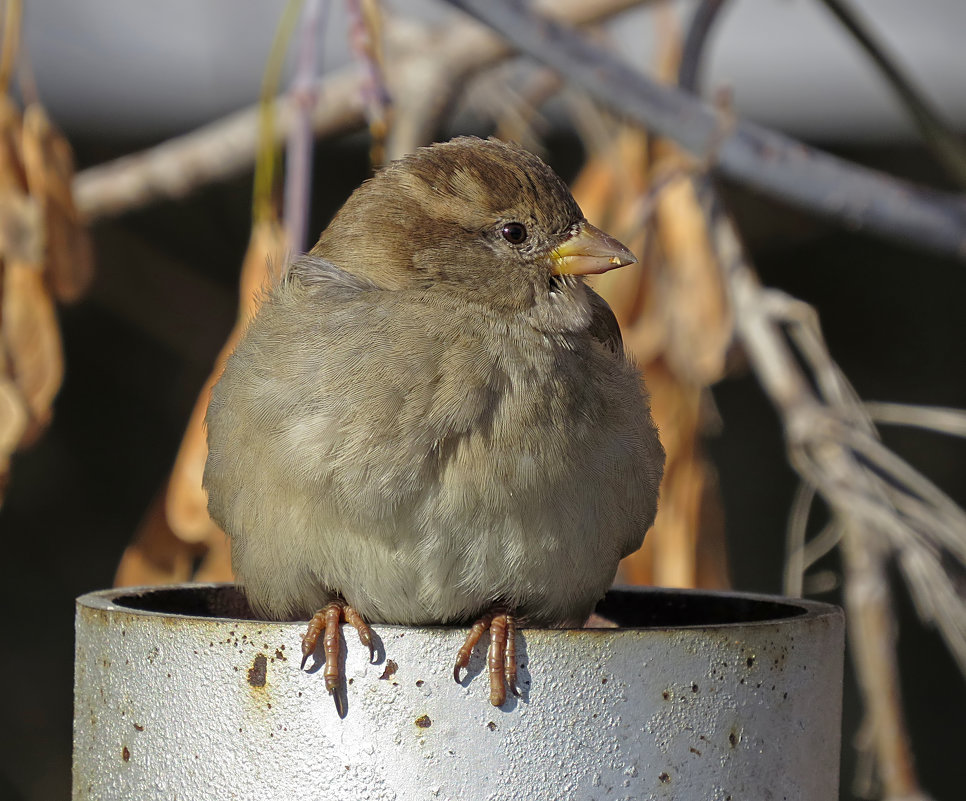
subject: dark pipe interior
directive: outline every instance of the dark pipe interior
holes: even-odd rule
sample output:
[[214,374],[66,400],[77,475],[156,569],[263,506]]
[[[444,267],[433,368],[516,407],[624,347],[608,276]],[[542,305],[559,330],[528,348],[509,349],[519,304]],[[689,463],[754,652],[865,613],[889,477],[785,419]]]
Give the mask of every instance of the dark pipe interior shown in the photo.
[[637,627],[652,628],[733,624],[784,619],[806,614],[805,608],[790,601],[780,601],[730,594],[714,594],[705,592],[651,588],[616,588],[608,591],[595,610],[597,614],[615,623],[620,627]]
[[[733,624],[783,619],[805,614],[806,609],[792,601],[780,601],[730,594],[713,594],[702,592],[662,589],[616,589],[609,591],[598,605],[596,613],[619,627],[636,628],[653,628]],[[116,596],[113,602],[117,605],[144,611],[205,617],[256,619],[243,594],[236,586],[209,586],[161,588]]]

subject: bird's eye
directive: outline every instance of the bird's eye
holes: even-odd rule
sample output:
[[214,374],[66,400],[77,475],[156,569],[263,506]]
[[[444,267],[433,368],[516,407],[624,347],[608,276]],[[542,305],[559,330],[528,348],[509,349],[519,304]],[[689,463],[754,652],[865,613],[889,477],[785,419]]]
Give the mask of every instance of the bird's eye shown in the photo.
[[516,222],[510,222],[503,226],[501,233],[505,240],[512,244],[517,245],[521,244],[527,239],[527,229],[522,223]]

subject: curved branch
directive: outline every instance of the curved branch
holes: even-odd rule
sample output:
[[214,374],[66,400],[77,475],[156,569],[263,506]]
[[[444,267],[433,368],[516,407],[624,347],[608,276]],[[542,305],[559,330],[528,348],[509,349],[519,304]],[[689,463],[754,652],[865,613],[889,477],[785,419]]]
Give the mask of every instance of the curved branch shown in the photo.
[[[258,139],[258,105],[235,113],[146,150],[86,169],[76,176],[73,188],[76,205],[87,223],[134,209],[162,199],[177,199],[206,184],[229,177],[251,167]],[[424,26],[401,26],[397,19],[392,26],[401,50],[391,73],[397,79],[396,120],[392,132],[398,156],[400,139],[410,149],[430,141],[424,120],[436,121],[438,113],[468,75],[499,62],[512,53],[499,37],[468,20],[457,18],[431,31]],[[354,64],[319,80],[308,92],[317,99],[311,111],[313,133],[319,137],[356,130],[365,125],[367,85],[371,78]],[[603,20],[649,0],[558,0],[551,6],[556,16],[578,25]],[[277,145],[289,135],[297,115],[292,95],[278,97],[272,141]],[[409,123],[402,135],[396,130]],[[404,107],[413,99],[417,106]]]
[[[255,105],[233,113],[188,133],[168,140],[151,148],[85,169],[76,175],[73,185],[75,202],[81,215],[87,223],[142,207],[160,199],[178,199],[203,186],[250,169],[257,150],[259,106]],[[349,67],[320,80],[311,90],[318,100],[311,112],[313,131],[317,137],[354,130],[363,125],[362,90],[363,78],[355,67]],[[272,133],[273,145],[285,140],[296,121],[296,108],[291,95],[277,99],[275,124]]]
[[860,166],[811,147],[792,138],[746,121],[739,121],[724,134],[716,111],[703,101],[677,89],[659,85],[575,31],[536,14],[512,0],[447,0],[503,35],[518,50],[550,66],[600,100],[658,134],[666,136],[702,159],[713,155],[716,174],[764,194],[855,229],[914,245],[966,261],[966,197],[927,189]]
[[897,65],[894,60],[877,40],[859,14],[843,0],[821,0],[869,57],[910,115],[929,149],[960,186],[966,186],[966,146],[925,98],[923,94]]
[[682,49],[677,82],[680,88],[694,94],[698,94],[699,75],[706,43],[720,12],[727,0],[703,0],[695,9],[688,26]]

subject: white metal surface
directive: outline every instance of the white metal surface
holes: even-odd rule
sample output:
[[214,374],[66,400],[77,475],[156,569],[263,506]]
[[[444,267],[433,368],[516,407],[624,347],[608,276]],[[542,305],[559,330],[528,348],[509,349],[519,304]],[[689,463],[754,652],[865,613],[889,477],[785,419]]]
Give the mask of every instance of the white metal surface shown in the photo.
[[297,799],[535,799],[658,799],[832,801],[838,797],[843,631],[842,612],[828,605],[751,596],[659,590],[612,590],[603,609],[619,622],[645,624],[646,628],[522,631],[517,652],[525,697],[497,709],[489,704],[482,642],[461,687],[452,680],[452,663],[466,629],[374,626],[381,646],[374,665],[350,628],[345,631],[348,715],[340,720],[318,672],[299,671],[301,623],[275,623],[216,616],[245,608],[236,591],[229,586],[187,585],[177,588],[104,591],[77,599],[73,799]]

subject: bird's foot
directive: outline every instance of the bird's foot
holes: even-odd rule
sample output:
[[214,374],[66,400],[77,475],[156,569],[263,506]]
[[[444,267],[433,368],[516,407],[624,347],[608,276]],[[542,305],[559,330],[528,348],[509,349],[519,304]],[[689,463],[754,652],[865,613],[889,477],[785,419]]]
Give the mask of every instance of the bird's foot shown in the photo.
[[490,611],[474,623],[457,655],[454,671],[454,679],[460,683],[460,671],[468,666],[472,652],[485,631],[490,630],[490,641],[487,662],[490,685],[490,703],[495,706],[502,706],[506,699],[506,690],[508,686],[513,696],[520,697],[520,692],[517,683],[516,638],[517,621],[515,616],[504,609],[500,608]]
[[340,630],[340,625],[343,620],[355,628],[363,645],[368,647],[370,662],[375,654],[371,629],[359,613],[343,600],[337,599],[330,602],[314,614],[302,639],[302,659],[301,666],[303,670],[310,655],[315,651],[320,635],[323,635],[323,648],[325,659],[323,675],[326,690],[333,696],[339,716],[345,717],[344,699],[339,691],[342,682]]

